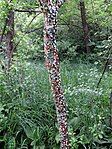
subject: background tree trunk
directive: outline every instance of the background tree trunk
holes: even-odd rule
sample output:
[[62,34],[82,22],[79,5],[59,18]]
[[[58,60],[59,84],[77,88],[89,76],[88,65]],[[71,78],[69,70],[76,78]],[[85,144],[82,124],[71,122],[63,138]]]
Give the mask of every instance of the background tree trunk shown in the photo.
[[84,0],[80,0],[80,7],[81,17],[83,29],[84,35],[84,45],[87,53],[90,53],[90,49],[88,45],[89,41],[89,31],[86,18],[86,12]]
[[9,68],[10,68],[13,55],[14,45],[13,38],[14,40],[14,14],[13,10],[10,10],[8,14],[7,18],[6,22],[7,20],[7,27],[6,42],[6,69],[9,70]]
[[112,129],[112,92],[111,90],[110,97],[110,126]]

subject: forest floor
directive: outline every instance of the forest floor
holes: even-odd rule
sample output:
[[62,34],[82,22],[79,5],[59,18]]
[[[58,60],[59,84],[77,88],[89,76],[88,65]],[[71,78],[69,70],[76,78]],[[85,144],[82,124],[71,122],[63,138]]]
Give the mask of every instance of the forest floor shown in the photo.
[[[33,148],[33,147],[54,148],[54,149],[59,148],[59,136],[57,123],[55,109],[54,105],[47,71],[42,63],[22,62],[12,67],[12,69],[8,75],[5,75],[1,70],[0,77],[0,81],[2,81],[0,88],[1,96],[0,103],[1,109],[1,125],[0,127],[1,131],[0,136],[3,143],[7,146],[13,144],[17,149],[25,146]],[[71,147],[72,148],[88,148],[96,149],[97,146],[99,149],[108,148],[106,149],[112,148],[112,129],[109,124],[110,118],[110,102],[109,98],[112,87],[112,71],[106,71],[104,75],[98,88],[96,88],[98,82],[102,74],[103,67],[96,63],[92,64],[88,62],[84,63],[80,62],[77,63],[73,62],[65,61],[61,63],[61,74],[62,84],[66,101],[68,105],[68,114],[69,132]]]

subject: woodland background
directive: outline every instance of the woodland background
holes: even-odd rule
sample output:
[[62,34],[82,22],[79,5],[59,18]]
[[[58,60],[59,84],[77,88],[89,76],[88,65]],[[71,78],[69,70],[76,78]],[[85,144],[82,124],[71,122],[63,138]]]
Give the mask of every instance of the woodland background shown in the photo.
[[[0,0],[0,64],[1,62],[0,71],[0,149],[59,149],[60,142],[55,109],[49,82],[48,77],[48,73],[46,70],[44,63],[43,38],[43,16],[39,11],[39,3],[34,0],[14,0],[10,1],[4,0]],[[57,45],[59,50],[62,84],[68,107],[69,139],[70,138],[71,149],[112,149],[112,69],[112,0],[84,0],[84,10],[82,15],[81,13],[80,0],[70,0],[62,6],[58,15],[57,38]],[[6,22],[10,11],[13,12],[12,23],[13,28],[9,29],[11,27]],[[84,22],[88,27],[88,31],[84,35]],[[12,45],[12,52],[8,56],[7,49],[9,50]],[[10,31],[12,32],[12,39],[8,36]],[[8,44],[9,38],[11,39],[10,46]],[[85,44],[85,39],[87,36],[87,41]],[[83,16],[86,21],[83,20]]]

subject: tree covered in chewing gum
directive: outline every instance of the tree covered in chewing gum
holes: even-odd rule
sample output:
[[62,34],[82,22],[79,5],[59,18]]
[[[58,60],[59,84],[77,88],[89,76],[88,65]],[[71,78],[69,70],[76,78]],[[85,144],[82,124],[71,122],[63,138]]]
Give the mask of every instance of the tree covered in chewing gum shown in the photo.
[[59,9],[63,4],[66,1],[64,0],[57,0],[54,2],[51,0],[39,0],[42,11],[44,15],[44,44],[45,62],[46,66],[49,73],[49,77],[51,85],[51,88],[53,93],[56,110],[57,115],[57,119],[59,127],[60,139],[60,148],[63,149],[67,149],[71,148],[69,146],[68,132],[67,117],[67,112],[65,100],[63,92],[61,85],[60,70],[59,65],[59,61],[58,50],[56,44],[56,40],[57,22],[57,16]]

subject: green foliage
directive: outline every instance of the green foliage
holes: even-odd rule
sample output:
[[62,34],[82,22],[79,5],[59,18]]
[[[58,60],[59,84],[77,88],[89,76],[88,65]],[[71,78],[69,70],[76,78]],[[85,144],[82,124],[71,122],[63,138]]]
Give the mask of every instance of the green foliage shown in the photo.
[[[13,148],[39,148],[55,148],[53,149],[59,148],[59,138],[58,129],[55,110],[51,92],[50,85],[48,81],[48,75],[42,63],[28,63],[22,61],[12,67],[12,69],[8,75],[1,72],[0,76],[0,80],[2,80],[0,87],[1,96],[0,101],[0,131],[1,145],[5,144],[5,147],[10,149]],[[65,97],[68,104],[69,124],[69,134],[70,138],[71,148],[90,147],[96,148],[95,147],[96,144],[97,148],[100,143],[102,147],[103,141],[110,145],[112,143],[111,136],[112,138],[111,130],[109,126],[109,94],[111,90],[112,86],[112,74],[106,73],[105,74],[99,89],[96,89],[97,82],[101,75],[97,65],[87,63],[85,64],[81,62],[77,64],[72,63],[72,64],[66,61],[61,64],[61,69],[62,83],[64,90]]]
[[[112,13],[112,6],[111,1],[97,0],[86,0],[85,3],[87,13],[86,14],[89,29],[90,41],[89,46],[91,50],[91,53],[88,57],[84,55],[83,35],[82,24],[80,16],[79,0],[70,0],[60,10],[58,15],[57,42],[57,46],[59,50],[59,57],[64,61],[61,65],[62,84],[64,89],[64,94],[68,103],[69,127],[69,133],[71,148],[75,149],[86,148],[96,149],[97,148],[101,149],[105,148],[110,149],[112,148],[112,133],[109,124],[110,113],[109,104],[109,97],[112,87],[112,78],[111,67],[112,61],[109,65],[109,69],[105,74],[98,89],[97,90],[96,86],[101,75],[101,71],[104,66],[104,59],[100,59],[100,57],[108,57],[108,51],[112,46],[112,21],[111,17]],[[13,149],[26,149],[30,148],[35,149],[59,149],[59,135],[56,114],[50,86],[48,79],[48,75],[42,63],[35,60],[44,58],[43,47],[43,16],[42,14],[35,16],[35,13],[25,13],[15,12],[15,34],[14,41],[15,45],[19,44],[14,52],[13,63],[9,74],[4,73],[0,65],[0,148]],[[0,3],[0,31],[1,35],[9,9],[36,9],[39,5],[37,1],[33,0],[14,0],[8,4],[6,0],[2,0]],[[73,61],[74,59],[78,60],[71,64],[67,59]],[[0,57],[4,63],[3,56],[3,51]],[[5,50],[5,42],[1,44]],[[88,58],[91,63],[87,62]],[[103,67],[99,67],[100,63]],[[36,18],[32,21],[33,17]]]
[[[68,59],[73,59],[77,57],[77,53],[81,54],[85,52],[82,25],[80,12],[79,1],[75,1],[73,0],[64,4],[58,15],[58,22],[57,43],[59,51],[60,58],[63,59],[66,57]],[[91,59],[95,58],[97,59],[98,57],[107,56],[106,54],[110,46],[110,44],[108,47],[108,42],[112,44],[112,39],[111,35],[112,29],[111,8],[111,2],[109,1],[104,2],[103,0],[97,1],[86,0],[85,2],[86,10],[86,16],[89,28],[90,41],[89,46],[92,54],[91,55]],[[36,17],[33,21],[31,21],[36,14],[34,13],[25,13],[15,12],[15,44],[16,44],[20,41],[20,42],[17,47],[17,50],[19,54],[16,54],[16,59],[19,55],[20,58],[23,54],[25,59],[43,59],[43,37],[42,39],[43,31],[43,15],[41,14]],[[10,4],[13,9],[34,9],[34,10],[39,6],[37,2],[35,1],[29,1],[26,0],[22,1],[14,1]],[[2,31],[7,14],[8,8],[6,1],[5,2],[4,0],[0,2],[1,14],[1,27],[0,31]]]

